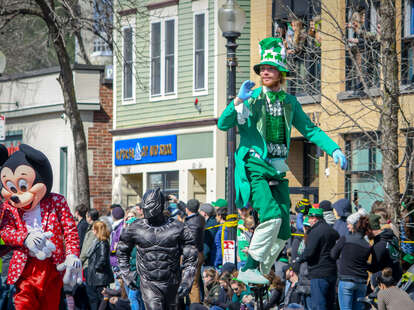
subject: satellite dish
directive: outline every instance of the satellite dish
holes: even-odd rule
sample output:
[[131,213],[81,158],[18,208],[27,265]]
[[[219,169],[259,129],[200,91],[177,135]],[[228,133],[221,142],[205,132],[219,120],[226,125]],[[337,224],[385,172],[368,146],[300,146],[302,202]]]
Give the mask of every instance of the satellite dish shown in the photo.
[[6,65],[6,58],[4,54],[0,51],[0,75],[4,72]]

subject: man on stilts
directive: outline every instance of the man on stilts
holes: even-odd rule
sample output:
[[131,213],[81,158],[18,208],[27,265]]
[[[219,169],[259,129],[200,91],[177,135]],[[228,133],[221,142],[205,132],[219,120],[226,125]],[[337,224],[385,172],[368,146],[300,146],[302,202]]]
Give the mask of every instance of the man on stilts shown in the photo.
[[292,125],[306,138],[334,158],[335,163],[341,162],[341,169],[346,169],[347,161],[339,146],[333,141],[319,128],[313,124],[309,118],[303,111],[295,96],[288,94],[281,89],[287,70],[285,48],[281,39],[277,38],[266,38],[260,42],[261,62],[253,67],[254,71],[259,75],[263,86],[252,90],[255,85],[252,81],[245,81],[242,85],[237,96],[227,107],[218,120],[218,129],[227,130],[238,124],[240,135],[240,144],[235,156],[236,167],[235,174],[236,204],[238,208],[244,207],[250,201],[252,206],[258,213],[260,223],[257,227],[249,247],[247,264],[240,270],[238,279],[246,283],[257,284],[267,284],[268,280],[262,275],[268,273],[272,265],[290,236],[290,222],[289,217],[290,203],[288,181],[285,177],[289,168],[286,163],[289,150]]

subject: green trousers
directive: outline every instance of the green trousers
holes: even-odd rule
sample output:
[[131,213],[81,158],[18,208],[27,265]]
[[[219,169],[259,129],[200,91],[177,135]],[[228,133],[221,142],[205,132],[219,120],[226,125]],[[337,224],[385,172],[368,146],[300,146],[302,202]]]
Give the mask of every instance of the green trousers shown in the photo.
[[[246,159],[246,171],[251,187],[251,196],[250,198],[253,209],[257,211],[261,224],[269,220],[280,218],[282,221],[278,236],[279,239],[286,240],[290,237],[290,215],[289,217],[290,203],[288,181],[285,177],[285,173],[280,174],[270,165],[263,160],[249,155]],[[274,180],[278,181],[278,185],[269,187],[269,180]]]

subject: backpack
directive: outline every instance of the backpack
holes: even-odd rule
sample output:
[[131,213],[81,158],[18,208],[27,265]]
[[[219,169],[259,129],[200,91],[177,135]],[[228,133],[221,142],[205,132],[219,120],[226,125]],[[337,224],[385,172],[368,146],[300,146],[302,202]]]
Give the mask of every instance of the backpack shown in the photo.
[[401,255],[401,251],[400,247],[399,240],[396,236],[393,236],[391,240],[387,241],[386,245],[387,251],[388,249],[389,256],[393,264],[398,264],[400,263]]

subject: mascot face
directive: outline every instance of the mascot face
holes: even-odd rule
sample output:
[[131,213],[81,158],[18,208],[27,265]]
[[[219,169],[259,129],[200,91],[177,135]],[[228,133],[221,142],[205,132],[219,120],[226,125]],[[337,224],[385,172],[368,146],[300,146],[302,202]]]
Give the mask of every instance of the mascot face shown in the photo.
[[4,146],[0,146],[0,162],[2,166],[0,172],[0,176],[2,187],[1,192],[1,196],[13,206],[27,212],[32,209],[50,192],[53,180],[51,167],[49,162],[45,155],[27,145],[21,145],[18,151],[12,154],[11,156],[6,158],[4,151]]

